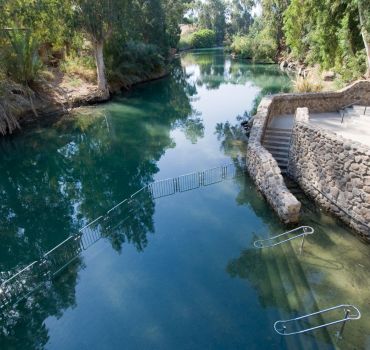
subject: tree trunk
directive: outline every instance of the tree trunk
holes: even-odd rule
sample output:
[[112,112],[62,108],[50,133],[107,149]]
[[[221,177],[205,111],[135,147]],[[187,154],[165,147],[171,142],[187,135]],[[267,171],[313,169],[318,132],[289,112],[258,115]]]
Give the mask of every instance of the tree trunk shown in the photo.
[[367,32],[366,30],[362,30],[362,32],[361,33],[363,38],[365,49],[366,54],[367,58],[367,70],[366,74],[367,78],[370,78],[370,36]]
[[367,68],[366,77],[370,79],[370,34],[367,29],[362,8],[361,7],[361,1],[358,1],[358,6],[359,16],[361,28],[361,33],[364,44],[367,60]]
[[102,93],[102,97],[107,98],[109,95],[109,91],[105,73],[105,68],[103,50],[103,42],[95,42],[94,45],[94,52],[97,71],[97,80],[98,88],[101,92]]

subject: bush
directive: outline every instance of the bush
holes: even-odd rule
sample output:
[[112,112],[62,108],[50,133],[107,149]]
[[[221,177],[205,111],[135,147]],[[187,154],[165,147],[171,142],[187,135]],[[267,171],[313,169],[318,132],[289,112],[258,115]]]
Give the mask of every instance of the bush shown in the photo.
[[192,44],[191,45],[192,34],[185,34],[180,37],[180,40],[178,44],[178,48],[181,50],[185,50],[190,49]]
[[42,68],[42,63],[38,55],[38,45],[34,38],[31,35],[30,31],[26,30],[10,30],[5,32],[5,45],[1,48],[0,55],[1,68],[6,74],[8,76],[15,81],[26,85],[30,84],[37,78],[39,73]]
[[256,41],[255,42],[253,60],[260,62],[272,63],[275,62],[275,57],[277,52],[277,48],[276,44],[274,40],[270,38],[264,38],[258,37]]
[[251,37],[244,35],[238,35],[234,37],[230,47],[231,47],[231,51],[237,55],[243,58],[247,58],[252,59],[253,57],[253,41]]
[[214,47],[216,43],[216,35],[214,31],[207,29],[202,29],[198,31],[193,33],[190,42],[192,48],[207,48]]
[[354,55],[348,55],[344,57],[341,61],[337,63],[335,69],[340,75],[343,83],[347,83],[362,77],[366,71],[366,55],[365,50],[361,50]]
[[258,62],[271,63],[275,62],[275,58],[277,49],[275,41],[263,32],[259,32],[256,36],[251,34],[247,35],[238,35],[234,36],[232,43],[230,47],[232,52],[239,56],[243,58],[248,58]]
[[252,59],[255,61],[269,63],[274,63],[277,50],[275,41],[271,38],[267,37],[261,31],[257,36],[251,35],[240,35],[234,36],[231,46],[231,51],[242,58]]

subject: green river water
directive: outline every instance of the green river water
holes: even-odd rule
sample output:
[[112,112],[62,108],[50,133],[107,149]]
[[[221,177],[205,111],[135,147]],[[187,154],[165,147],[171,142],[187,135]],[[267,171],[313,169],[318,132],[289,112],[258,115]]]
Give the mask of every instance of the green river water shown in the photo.
[[[14,308],[7,309],[0,317],[0,349],[336,349],[370,349],[370,247],[357,239],[351,231],[303,197],[302,224],[313,226],[316,232],[307,238],[303,255],[299,254],[300,240],[268,249],[255,249],[252,241],[286,231],[247,175],[216,184],[154,200],[149,197],[141,201],[122,229],[100,240],[85,251],[56,278],[42,286]],[[15,136],[0,140],[0,266],[2,280],[30,263],[123,199],[154,181],[230,163],[242,164],[245,147],[240,121],[252,112],[262,95],[290,90],[290,78],[273,65],[258,65],[243,61],[233,61],[220,50],[186,52],[174,66],[170,77],[139,86],[103,105],[81,109],[72,115],[30,128]],[[346,323],[342,339],[336,336],[340,324],[302,335],[283,337],[276,334],[272,326],[276,320],[291,318],[339,304],[354,304],[362,311],[362,319]],[[329,321],[344,316],[339,312],[313,322]]]

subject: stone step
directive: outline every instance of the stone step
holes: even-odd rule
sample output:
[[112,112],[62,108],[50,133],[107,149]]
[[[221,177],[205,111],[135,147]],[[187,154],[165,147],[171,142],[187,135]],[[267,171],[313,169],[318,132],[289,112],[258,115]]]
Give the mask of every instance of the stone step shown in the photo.
[[276,132],[287,133],[291,134],[292,130],[292,129],[276,128],[267,127],[266,129],[266,133],[267,131]]
[[278,157],[288,159],[289,153],[286,151],[281,151],[271,150],[267,148],[267,149],[274,157]]
[[268,138],[270,139],[265,139],[263,143],[267,146],[279,146],[289,148],[290,146],[290,142],[286,140],[277,139],[277,140]]
[[271,145],[267,144],[269,145],[264,144],[265,148],[269,150],[270,151],[278,151],[285,152],[289,153],[289,146],[275,146]]
[[264,136],[265,137],[273,136],[277,136],[285,138],[289,138],[290,140],[291,136],[291,132],[287,133],[282,132],[278,132],[266,130]]
[[270,141],[276,141],[281,142],[290,143],[291,138],[289,137],[284,137],[272,134],[270,135],[266,135],[264,136],[264,140],[265,142]]
[[286,157],[278,157],[274,156],[274,159],[278,162],[279,166],[280,164],[284,164],[284,165],[288,164],[288,158]]

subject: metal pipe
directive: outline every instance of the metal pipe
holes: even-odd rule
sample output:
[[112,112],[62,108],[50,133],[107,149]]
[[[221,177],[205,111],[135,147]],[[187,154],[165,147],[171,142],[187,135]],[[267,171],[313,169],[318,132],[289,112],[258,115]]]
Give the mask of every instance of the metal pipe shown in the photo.
[[300,248],[300,255],[302,255],[303,251],[305,238],[306,234],[303,234],[302,240]]
[[344,328],[348,319],[348,318],[350,311],[348,308],[345,311],[345,315],[344,320],[342,324],[341,328],[338,335],[340,336],[338,337],[341,337],[344,330]]

